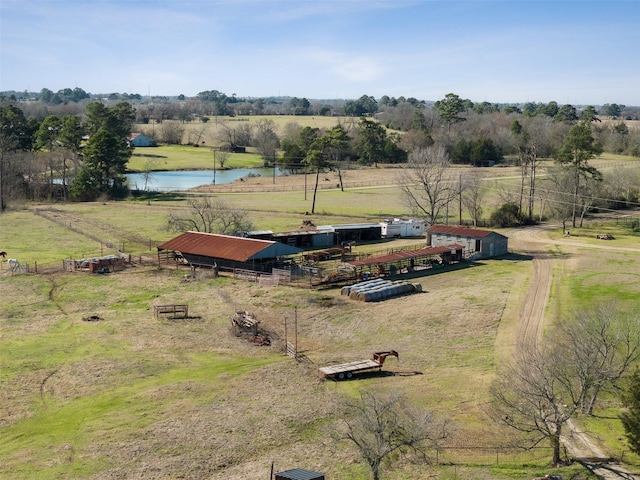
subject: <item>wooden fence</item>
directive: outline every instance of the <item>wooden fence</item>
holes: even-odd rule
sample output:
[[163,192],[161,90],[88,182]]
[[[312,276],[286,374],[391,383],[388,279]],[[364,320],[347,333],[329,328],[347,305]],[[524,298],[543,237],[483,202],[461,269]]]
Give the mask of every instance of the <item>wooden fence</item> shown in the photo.
[[157,320],[161,315],[171,315],[171,318],[188,318],[188,305],[184,304],[171,304],[167,305],[158,305],[154,306],[154,315]]

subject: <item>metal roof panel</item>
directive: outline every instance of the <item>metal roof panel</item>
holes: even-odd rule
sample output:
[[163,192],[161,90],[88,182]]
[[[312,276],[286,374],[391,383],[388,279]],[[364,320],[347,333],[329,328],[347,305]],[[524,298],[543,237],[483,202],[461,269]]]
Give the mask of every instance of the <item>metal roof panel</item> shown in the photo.
[[276,473],[276,478],[281,478],[293,480],[315,480],[320,478],[324,478],[324,474],[322,473],[306,470],[297,468],[293,469]]
[[240,262],[246,262],[253,259],[266,258],[274,258],[278,256],[297,254],[302,251],[301,249],[276,242],[271,241],[189,231],[157,246],[158,250],[169,250],[196,255],[232,260]]
[[446,225],[434,224],[425,230],[429,233],[435,233],[467,237],[476,238],[483,238],[489,235],[494,232],[488,230],[484,230],[466,227],[458,226],[452,226]]

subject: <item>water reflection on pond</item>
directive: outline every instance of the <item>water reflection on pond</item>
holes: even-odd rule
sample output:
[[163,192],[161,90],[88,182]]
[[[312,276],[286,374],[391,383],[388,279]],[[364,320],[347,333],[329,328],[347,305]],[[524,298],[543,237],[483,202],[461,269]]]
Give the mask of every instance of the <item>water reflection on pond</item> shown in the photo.
[[[186,170],[184,171],[170,171],[152,172],[147,182],[146,190],[151,191],[167,191],[186,190],[203,185],[210,185],[214,183],[214,170]],[[273,176],[273,169],[267,168],[262,169],[241,169],[215,170],[215,184],[224,184],[231,183],[241,178],[251,175],[255,175],[269,178]],[[145,174],[139,173],[131,173],[126,175],[129,180],[129,185],[132,190],[145,190]],[[275,175],[281,175],[279,169],[276,169]]]

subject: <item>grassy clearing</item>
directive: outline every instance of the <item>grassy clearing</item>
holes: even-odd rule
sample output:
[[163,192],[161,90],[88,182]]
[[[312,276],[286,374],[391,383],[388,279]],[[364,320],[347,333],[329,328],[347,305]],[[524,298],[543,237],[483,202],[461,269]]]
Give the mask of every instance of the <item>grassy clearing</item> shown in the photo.
[[[622,252],[609,252],[605,255],[590,255],[586,251],[584,256],[569,265],[569,270],[558,276],[558,302],[575,306],[579,305],[586,308],[609,302],[615,302],[623,309],[636,307],[640,294],[640,260],[637,254]],[[567,315],[578,310],[574,307],[569,310],[565,308],[561,309]],[[585,256],[589,260],[582,260]]]
[[[303,116],[299,117],[279,116],[240,116],[232,118],[224,117],[214,118],[205,124],[200,122],[180,123],[185,132],[182,141],[183,145],[164,145],[146,148],[140,147],[136,148],[128,166],[131,171],[144,171],[147,163],[151,162],[153,170],[174,170],[213,169],[213,155],[211,147],[218,146],[223,142],[224,130],[247,124],[252,126],[262,120],[268,120],[274,123],[277,133],[282,136],[286,126],[290,123],[316,128],[329,129],[340,123],[347,126],[354,126],[357,122],[351,117],[321,117]],[[230,154],[227,166],[230,168],[254,168],[262,166],[263,160],[249,149],[247,154]],[[140,124],[136,126],[136,131],[143,131],[151,137],[156,137],[155,126]],[[194,147],[197,138],[199,142],[200,147]]]
[[[224,278],[182,284],[182,271],[138,267],[112,275],[65,274],[30,276],[0,276],[3,301],[0,305],[0,427],[2,431],[0,476],[27,478],[105,478],[118,476],[160,478],[258,478],[267,473],[271,461],[285,468],[308,467],[347,480],[365,477],[367,472],[350,445],[333,443],[330,434],[341,414],[338,401],[343,395],[356,396],[361,389],[398,390],[433,411],[451,416],[456,427],[449,446],[489,445],[510,435],[488,420],[485,409],[496,362],[508,349],[531,264],[515,255],[419,278],[424,293],[371,304],[349,301],[336,290],[314,291],[256,285]],[[159,200],[56,205],[61,223],[41,219],[28,211],[14,211],[1,215],[3,249],[41,261],[59,258],[61,245],[63,254],[75,257],[94,242],[63,226],[69,219],[103,238],[129,242],[132,235],[161,240],[175,236],[163,228],[167,213],[184,207],[184,201],[163,196]],[[230,204],[247,209],[259,228],[294,229],[306,218],[320,224],[378,221],[380,217],[402,215],[403,209],[392,187],[319,191],[316,216],[303,215],[308,208],[301,191],[239,195],[221,193]],[[550,251],[558,263],[548,316],[566,315],[576,305],[622,293],[618,300],[629,306],[640,300],[637,278],[639,255],[631,252],[618,252],[561,244]],[[520,479],[547,474],[544,451],[539,458],[526,457],[516,466],[479,466],[485,454],[454,458],[465,466],[427,468],[399,462],[390,476],[409,479],[443,478]],[[271,348],[256,347],[230,334],[229,318],[236,309],[255,311],[265,327],[283,340],[285,317],[290,328],[297,307],[299,348],[316,364],[297,364],[279,353],[277,340]],[[368,358],[372,351],[391,348],[400,351],[400,363],[391,360],[384,368],[399,375],[366,378],[337,384],[321,382],[316,375],[316,366]],[[153,319],[153,304],[188,303],[193,318],[183,321]],[[619,425],[594,420],[592,431],[611,429],[612,435],[601,435],[610,452],[620,452]],[[355,247],[358,251],[377,252],[422,241],[406,240]],[[566,478],[589,478],[571,467],[558,472]],[[105,320],[85,323],[82,317],[95,313]],[[614,233],[626,245],[622,229]]]
[[11,258],[15,258],[23,263],[36,261],[42,263],[49,263],[62,262],[62,259],[82,254],[92,255],[100,252],[100,245],[95,241],[80,234],[72,233],[63,225],[59,225],[37,217],[29,210],[13,211],[0,217],[0,224],[2,248]]
[[594,417],[581,417],[580,420],[581,427],[592,436],[598,439],[600,443],[611,448],[605,452],[612,457],[622,459],[630,464],[636,465],[640,464],[640,457],[629,450],[626,444],[620,442],[621,432],[624,431],[618,416],[619,412],[617,408],[607,408],[607,405],[613,405],[617,404],[617,398],[609,396],[605,393],[601,403],[605,406],[596,410]]
[[[158,147],[144,148],[140,147],[134,150],[133,154],[127,165],[128,170],[132,172],[140,172],[150,170],[154,171],[169,170],[214,170],[214,155],[211,149],[207,147],[195,147],[191,145],[163,145]],[[254,153],[230,153],[224,168],[259,168],[263,166],[264,162],[260,156]],[[219,162],[216,166],[220,168]]]
[[[378,222],[386,218],[396,216],[406,216],[407,212],[401,201],[398,188],[394,187],[387,188],[353,189],[342,192],[338,189],[319,191],[316,198],[315,214],[309,218],[317,225],[343,223]],[[305,213],[311,211],[313,196],[313,192],[308,192],[306,201],[302,190],[293,192],[274,192],[236,195],[232,194],[220,195],[232,204],[238,207],[251,212],[255,215],[253,219],[257,224],[272,222],[272,218],[265,218],[261,213],[272,213],[274,220],[281,214],[294,214],[310,217]],[[296,227],[301,223],[301,219],[289,227]]]

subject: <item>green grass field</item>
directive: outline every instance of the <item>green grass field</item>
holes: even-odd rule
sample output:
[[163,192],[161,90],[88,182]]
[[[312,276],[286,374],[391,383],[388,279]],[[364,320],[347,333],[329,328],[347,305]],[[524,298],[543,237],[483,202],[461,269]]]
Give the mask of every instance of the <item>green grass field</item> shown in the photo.
[[[333,442],[331,433],[342,413],[337,403],[342,396],[356,396],[361,388],[405,392],[415,403],[451,417],[455,427],[450,446],[505,444],[510,434],[486,418],[488,392],[498,361],[509,347],[531,264],[515,255],[416,279],[426,293],[374,304],[354,303],[334,290],[315,291],[282,286],[266,287],[225,277],[184,283],[183,270],[136,266],[116,274],[61,273],[11,276],[4,263],[0,272],[0,430],[0,478],[40,479],[69,478],[182,478],[239,479],[267,476],[271,461],[284,468],[310,468],[344,480],[365,478],[367,469],[350,446]],[[177,235],[165,229],[167,213],[186,208],[184,195],[161,195],[150,200],[30,205],[0,214],[0,248],[26,264],[61,264],[63,258],[81,258],[110,252],[96,238],[135,255],[155,255],[155,244]],[[547,316],[551,319],[570,316],[577,306],[615,299],[626,309],[640,303],[640,254],[633,251],[597,249],[604,245],[638,249],[639,235],[621,223],[597,221],[563,239],[559,229],[549,231],[550,237],[565,242],[550,250],[556,262]],[[368,222],[407,214],[395,187],[320,190],[314,215],[309,215],[311,195],[305,200],[303,191],[220,194],[229,204],[246,210],[258,229],[289,230],[310,218],[316,225]],[[496,465],[496,451],[452,450],[442,451],[442,461],[456,464],[424,467],[397,459],[384,478],[427,479],[525,480],[551,472],[576,480],[592,479],[577,465],[555,470],[547,468],[548,450],[500,454]],[[317,378],[316,366],[368,357],[373,350],[391,348],[399,350],[401,361],[388,367],[403,374],[328,385]],[[597,417],[584,422],[611,456],[639,466],[640,460],[626,451],[615,415],[618,403],[614,396],[605,396]],[[257,313],[264,327],[279,336],[271,348],[257,347],[232,335],[228,318],[239,308]],[[280,353],[285,318],[290,328],[295,317],[299,347],[315,364],[296,363]],[[155,319],[152,305],[188,303],[191,317],[186,320]],[[381,253],[394,245],[390,242],[355,247],[363,253]],[[596,241],[595,233],[612,233],[615,241]],[[83,321],[89,314],[103,318],[97,322]]]
[[[135,172],[169,170],[214,170],[214,154],[211,148],[203,146],[198,148],[191,145],[162,145],[157,147],[139,147],[135,149],[127,167],[129,171]],[[230,153],[225,164],[225,168],[261,168],[264,163],[261,157],[254,153]],[[218,162],[215,167],[221,168]]]

